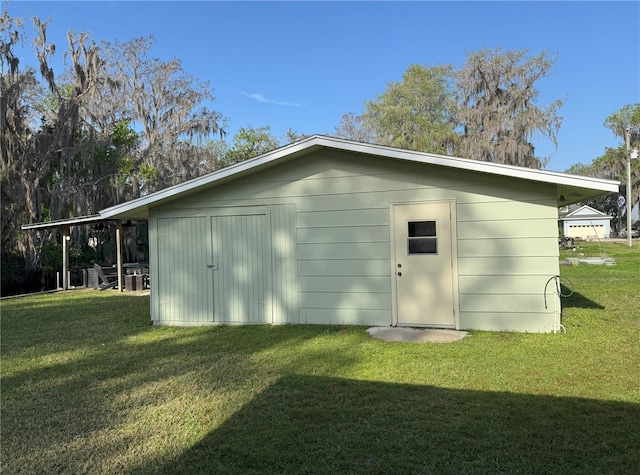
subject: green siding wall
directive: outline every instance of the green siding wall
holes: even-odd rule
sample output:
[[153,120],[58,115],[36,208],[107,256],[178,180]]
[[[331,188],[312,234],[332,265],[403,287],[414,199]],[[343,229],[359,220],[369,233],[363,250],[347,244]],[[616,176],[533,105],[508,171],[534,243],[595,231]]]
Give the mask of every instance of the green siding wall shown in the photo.
[[268,206],[270,210],[269,224],[272,280],[270,293],[274,323],[324,323],[386,325],[392,324],[389,210],[390,203],[447,200],[455,200],[458,262],[458,283],[460,299],[460,327],[493,330],[551,331],[553,322],[553,309],[544,309],[544,286],[548,278],[558,273],[557,216],[554,186],[496,176],[335,151],[323,150],[249,175],[161,206],[153,211],[156,216],[211,212],[232,207]]
[[272,274],[272,290],[271,295],[267,297],[273,313],[273,323],[299,323],[298,304],[298,292],[296,238],[296,230],[295,226],[296,216],[294,204],[270,205],[271,266]]

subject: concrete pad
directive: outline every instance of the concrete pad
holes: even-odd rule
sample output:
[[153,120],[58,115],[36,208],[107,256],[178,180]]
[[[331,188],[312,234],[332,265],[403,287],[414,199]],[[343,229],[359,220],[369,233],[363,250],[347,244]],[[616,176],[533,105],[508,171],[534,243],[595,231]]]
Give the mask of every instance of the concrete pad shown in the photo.
[[406,342],[423,343],[427,342],[440,343],[445,343],[457,341],[469,335],[469,332],[444,329],[420,329],[401,327],[371,327],[366,330],[369,335],[375,338],[390,342]]

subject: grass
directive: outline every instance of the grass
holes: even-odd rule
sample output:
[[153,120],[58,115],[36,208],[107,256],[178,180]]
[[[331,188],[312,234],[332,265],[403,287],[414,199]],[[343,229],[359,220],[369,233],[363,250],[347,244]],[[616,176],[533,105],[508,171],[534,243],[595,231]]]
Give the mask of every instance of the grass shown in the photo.
[[[399,344],[372,340],[361,327],[289,326],[177,328],[149,326],[149,299],[141,295],[78,291],[5,300],[1,304],[2,419],[1,472],[6,473],[315,473],[636,473],[640,463],[640,250],[610,243],[604,250],[618,261],[615,267],[580,266],[561,269],[577,292],[564,302],[566,335],[475,332],[468,338],[452,344]],[[584,248],[585,255],[599,255],[598,245]]]

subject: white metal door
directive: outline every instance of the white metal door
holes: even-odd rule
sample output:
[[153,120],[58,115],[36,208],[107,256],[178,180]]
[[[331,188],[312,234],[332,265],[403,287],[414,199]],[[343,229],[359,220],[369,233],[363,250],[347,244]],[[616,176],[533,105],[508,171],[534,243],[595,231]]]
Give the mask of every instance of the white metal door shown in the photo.
[[271,273],[267,216],[263,214],[245,215],[215,216],[211,218],[213,258],[211,265],[213,273],[213,281],[214,321],[228,323],[272,323],[272,313],[267,301],[266,294],[271,285]]
[[394,255],[394,276],[396,292],[397,325],[410,326],[455,327],[455,316],[453,274],[452,231],[451,206],[450,202],[432,202],[434,203],[403,204],[393,205]]

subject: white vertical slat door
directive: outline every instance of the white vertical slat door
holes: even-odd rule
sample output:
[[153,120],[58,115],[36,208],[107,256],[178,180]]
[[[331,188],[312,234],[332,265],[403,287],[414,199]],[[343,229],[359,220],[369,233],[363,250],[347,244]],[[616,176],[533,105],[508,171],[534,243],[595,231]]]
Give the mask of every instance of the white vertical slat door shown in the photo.
[[161,218],[157,220],[158,258],[158,314],[160,322],[203,323],[212,320],[211,304],[212,275],[206,264],[211,261],[211,243],[207,217],[186,217],[182,218]]

